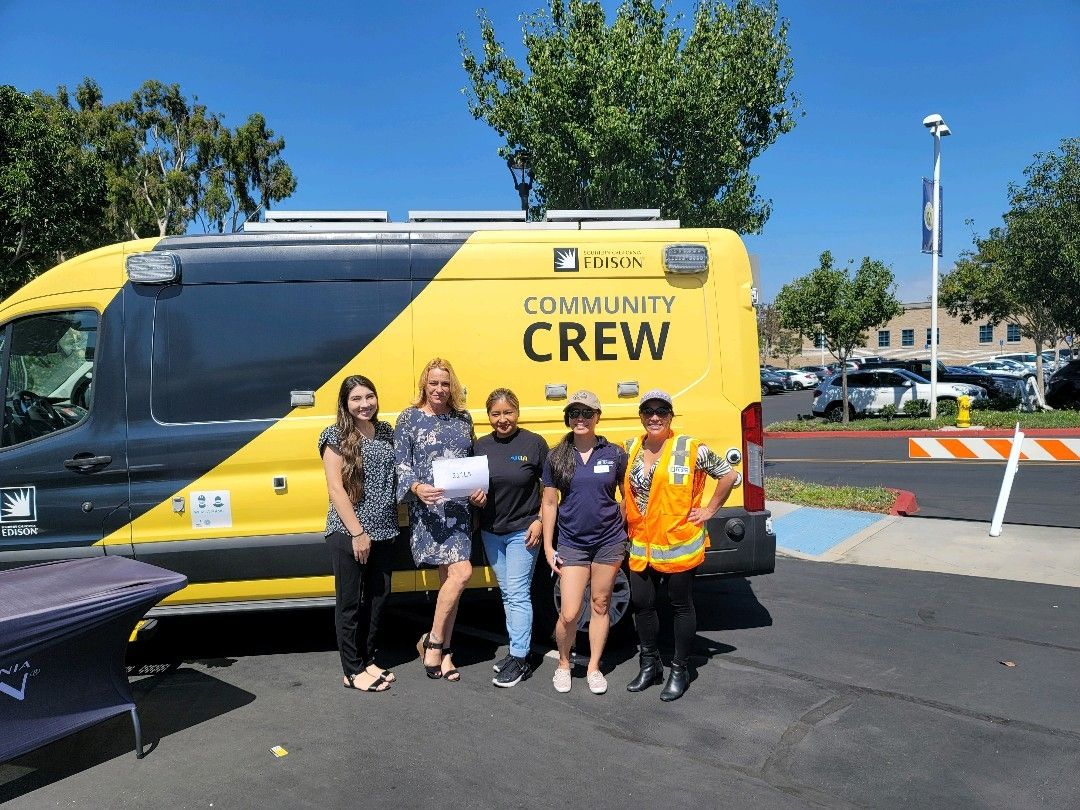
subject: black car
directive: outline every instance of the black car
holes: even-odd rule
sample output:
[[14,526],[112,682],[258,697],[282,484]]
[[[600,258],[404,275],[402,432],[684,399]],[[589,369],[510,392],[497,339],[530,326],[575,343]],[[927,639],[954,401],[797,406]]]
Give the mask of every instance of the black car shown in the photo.
[[782,375],[762,369],[760,373],[761,391],[762,396],[770,394],[781,393],[786,390],[793,390],[793,385],[790,379]]
[[1047,404],[1054,408],[1080,410],[1080,360],[1073,360],[1056,372],[1050,380],[1047,386],[1045,399]]

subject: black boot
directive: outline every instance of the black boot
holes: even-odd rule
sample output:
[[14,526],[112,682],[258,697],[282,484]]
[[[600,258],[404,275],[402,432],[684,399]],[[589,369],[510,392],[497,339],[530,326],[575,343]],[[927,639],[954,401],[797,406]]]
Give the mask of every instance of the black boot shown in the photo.
[[657,648],[642,648],[640,654],[640,670],[636,678],[627,685],[627,691],[635,693],[640,692],[653,685],[663,683],[663,666]]
[[660,695],[661,700],[667,702],[673,701],[683,696],[689,685],[689,673],[686,665],[673,661],[671,667],[668,679]]

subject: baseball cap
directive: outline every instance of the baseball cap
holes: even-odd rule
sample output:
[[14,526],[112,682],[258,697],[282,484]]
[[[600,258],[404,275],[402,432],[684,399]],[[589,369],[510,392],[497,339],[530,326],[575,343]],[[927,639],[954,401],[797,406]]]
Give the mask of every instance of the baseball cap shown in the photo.
[[674,409],[672,397],[666,392],[660,389],[653,389],[644,393],[639,400],[639,407],[651,400],[658,400],[666,403]]
[[575,405],[583,405],[597,411],[601,411],[601,405],[598,397],[590,391],[586,390],[578,390],[570,396],[567,404],[564,408],[564,411]]

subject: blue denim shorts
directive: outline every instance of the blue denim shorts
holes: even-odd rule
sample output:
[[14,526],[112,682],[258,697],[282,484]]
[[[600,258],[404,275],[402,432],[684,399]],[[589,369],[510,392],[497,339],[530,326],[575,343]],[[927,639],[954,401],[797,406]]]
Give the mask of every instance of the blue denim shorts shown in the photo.
[[621,541],[601,544],[588,548],[581,548],[559,545],[556,550],[562,566],[588,566],[593,563],[620,566],[626,555],[625,544]]

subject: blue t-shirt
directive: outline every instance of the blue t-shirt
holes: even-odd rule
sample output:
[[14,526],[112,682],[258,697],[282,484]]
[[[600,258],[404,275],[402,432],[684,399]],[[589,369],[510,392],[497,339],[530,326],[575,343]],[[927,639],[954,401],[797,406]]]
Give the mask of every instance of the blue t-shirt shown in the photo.
[[[619,504],[615,498],[616,489],[623,479],[628,459],[626,450],[599,437],[598,442],[587,462],[583,463],[579,454],[574,450],[575,470],[568,492],[562,495],[557,514],[558,545],[584,549],[590,549],[603,545],[627,542],[626,530]],[[544,465],[541,481],[544,487],[554,487],[550,453]]]

